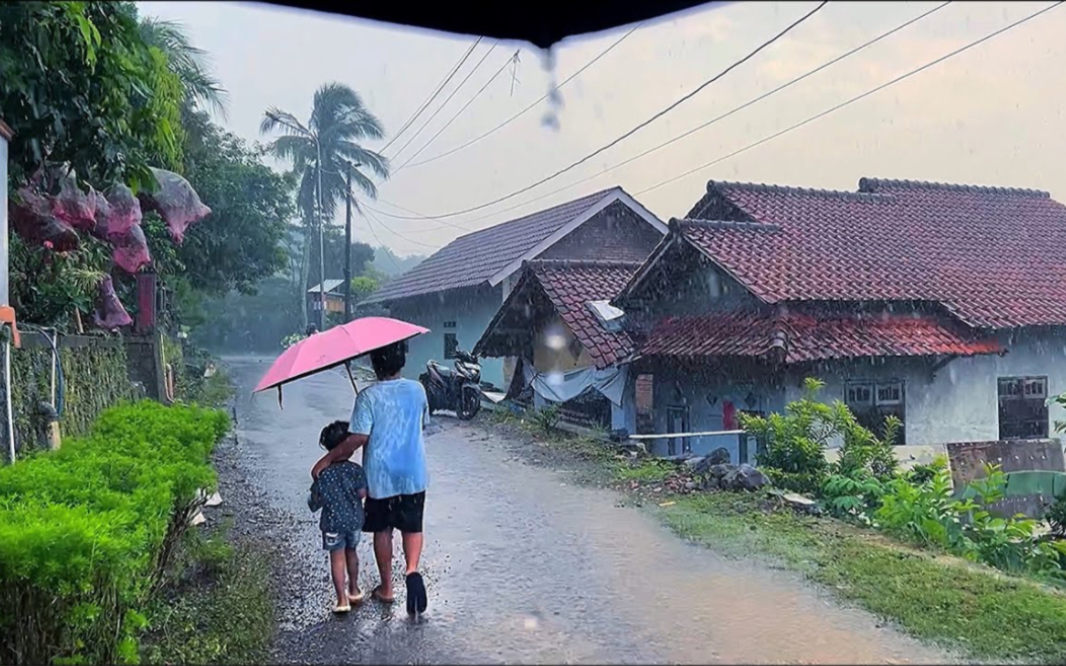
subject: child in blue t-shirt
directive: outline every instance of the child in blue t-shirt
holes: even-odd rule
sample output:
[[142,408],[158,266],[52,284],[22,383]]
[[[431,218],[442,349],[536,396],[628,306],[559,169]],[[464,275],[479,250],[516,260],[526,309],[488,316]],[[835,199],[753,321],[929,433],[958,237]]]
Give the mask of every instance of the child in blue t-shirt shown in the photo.
[[[320,528],[323,534],[323,548],[329,552],[332,577],[337,597],[334,613],[349,612],[352,603],[361,603],[363,595],[358,586],[358,556],[356,550],[364,520],[363,502],[367,493],[367,482],[363,467],[345,458],[331,463],[313,483],[308,500],[309,507],[313,512],[321,510]],[[348,437],[348,422],[337,421],[323,428],[320,437],[320,445],[329,452]],[[345,579],[346,572],[348,577],[347,586]]]

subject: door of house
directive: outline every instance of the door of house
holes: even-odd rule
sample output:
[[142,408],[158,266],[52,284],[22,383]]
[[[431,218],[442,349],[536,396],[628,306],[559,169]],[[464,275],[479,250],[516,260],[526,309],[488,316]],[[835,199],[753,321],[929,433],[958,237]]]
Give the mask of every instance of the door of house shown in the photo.
[[[672,406],[667,408],[667,429],[669,433],[685,433],[689,431],[689,408],[686,406]],[[683,453],[691,452],[691,443],[689,438],[685,437],[672,437],[667,440],[668,455],[673,456],[678,455],[678,448]]]

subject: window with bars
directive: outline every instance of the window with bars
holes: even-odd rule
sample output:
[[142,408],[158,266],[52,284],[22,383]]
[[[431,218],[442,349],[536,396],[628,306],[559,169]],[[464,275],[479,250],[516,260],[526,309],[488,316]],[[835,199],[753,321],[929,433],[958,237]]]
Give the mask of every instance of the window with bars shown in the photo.
[[[905,424],[905,386],[902,380],[887,380],[885,381],[848,381],[845,386],[845,402],[860,424],[878,436],[883,436],[886,416],[894,416]],[[905,445],[905,428],[900,427],[894,445]]]
[[1003,440],[1024,439],[1041,439],[1049,437],[1049,415],[1047,401],[1048,394],[1047,377],[1002,377],[998,379],[998,404],[999,438]]

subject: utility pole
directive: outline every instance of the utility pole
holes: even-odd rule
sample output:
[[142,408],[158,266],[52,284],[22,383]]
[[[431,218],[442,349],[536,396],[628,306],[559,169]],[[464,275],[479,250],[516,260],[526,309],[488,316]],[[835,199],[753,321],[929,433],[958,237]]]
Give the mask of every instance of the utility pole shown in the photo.
[[352,227],[352,172],[353,166],[349,161],[347,164],[346,195],[345,252],[344,277],[344,323],[351,321],[351,259]]
[[316,165],[317,179],[318,229],[320,276],[318,328],[320,333],[325,331],[325,294],[324,285],[325,281],[324,258],[324,228],[322,180],[322,155],[319,137],[316,134],[315,139],[318,160]]

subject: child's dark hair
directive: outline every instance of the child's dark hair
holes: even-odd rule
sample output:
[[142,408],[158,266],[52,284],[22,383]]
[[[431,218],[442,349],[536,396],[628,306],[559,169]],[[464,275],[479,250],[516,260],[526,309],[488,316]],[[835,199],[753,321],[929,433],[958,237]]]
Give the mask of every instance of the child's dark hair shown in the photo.
[[349,422],[345,421],[336,421],[326,426],[321,432],[319,442],[321,447],[328,451],[334,449],[344,441],[349,436]]
[[383,380],[394,376],[402,370],[406,362],[407,341],[401,341],[378,349],[370,353],[371,364],[378,379]]

